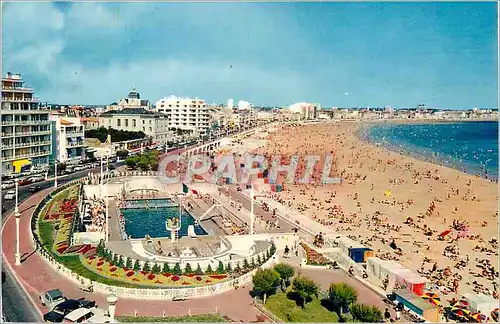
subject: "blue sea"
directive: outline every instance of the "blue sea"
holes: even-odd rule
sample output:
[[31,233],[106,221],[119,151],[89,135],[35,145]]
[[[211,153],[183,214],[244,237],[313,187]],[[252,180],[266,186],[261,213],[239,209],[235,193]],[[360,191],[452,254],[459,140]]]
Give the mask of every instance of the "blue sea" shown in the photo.
[[375,124],[363,129],[360,135],[371,142],[399,152],[431,162],[465,171],[471,174],[480,174],[491,179],[498,179],[498,122],[494,121],[476,122],[433,123],[417,124],[397,124],[393,123]]

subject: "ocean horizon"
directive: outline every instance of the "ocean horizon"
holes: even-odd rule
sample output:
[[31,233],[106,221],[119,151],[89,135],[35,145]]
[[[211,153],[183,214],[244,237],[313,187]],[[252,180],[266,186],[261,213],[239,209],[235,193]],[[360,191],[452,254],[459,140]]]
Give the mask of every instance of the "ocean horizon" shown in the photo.
[[371,124],[363,128],[359,134],[363,139],[391,150],[436,164],[452,168],[472,174],[478,174],[489,179],[498,179],[498,121],[493,121],[468,122],[418,123],[393,123]]

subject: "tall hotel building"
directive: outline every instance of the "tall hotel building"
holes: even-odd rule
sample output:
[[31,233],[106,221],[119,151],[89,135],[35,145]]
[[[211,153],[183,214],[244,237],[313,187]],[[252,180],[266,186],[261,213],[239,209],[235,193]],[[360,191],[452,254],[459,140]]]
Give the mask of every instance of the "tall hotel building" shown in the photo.
[[51,123],[49,119],[50,110],[41,109],[38,99],[33,96],[33,89],[25,87],[20,74],[13,74],[9,72],[2,80],[1,126],[1,156],[2,174],[17,173],[31,166],[44,166],[48,165],[51,152]]
[[204,100],[187,98],[181,98],[172,96],[170,97],[161,99],[156,102],[156,111],[167,115],[169,119],[169,127],[171,130],[176,129],[188,131],[200,134],[204,134],[210,129],[210,109]]

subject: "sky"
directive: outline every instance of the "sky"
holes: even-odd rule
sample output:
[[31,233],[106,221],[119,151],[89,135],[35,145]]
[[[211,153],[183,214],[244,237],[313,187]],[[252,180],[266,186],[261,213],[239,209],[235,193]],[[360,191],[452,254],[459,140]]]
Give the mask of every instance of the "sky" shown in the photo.
[[498,98],[497,3],[158,3],[32,3],[4,3],[2,7],[2,75],[7,72],[20,73],[42,102],[65,104],[109,104],[123,97],[135,86],[142,97],[153,102],[171,95],[202,98],[209,103],[226,103],[229,98],[248,101],[257,106],[286,106],[301,101],[319,103],[324,107],[415,107],[420,104],[435,108],[469,109],[497,107]]

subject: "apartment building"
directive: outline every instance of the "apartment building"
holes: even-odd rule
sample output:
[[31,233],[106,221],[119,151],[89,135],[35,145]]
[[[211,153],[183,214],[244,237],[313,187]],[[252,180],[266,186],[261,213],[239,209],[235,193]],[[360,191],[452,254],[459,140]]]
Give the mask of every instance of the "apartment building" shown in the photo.
[[162,113],[168,117],[169,124],[169,128],[173,130],[183,130],[198,134],[206,134],[210,127],[210,109],[203,99],[182,98],[174,96],[157,100],[155,109],[158,113]]
[[51,152],[51,123],[49,119],[50,110],[46,109],[42,109],[39,104],[39,100],[35,98],[33,89],[24,86],[24,82],[21,75],[8,72],[2,79],[1,127],[1,155],[2,173],[6,174],[13,173],[18,173],[24,170],[28,169],[32,166],[43,167],[48,165]]
[[52,151],[51,158],[54,162],[56,160],[63,163],[70,163],[68,164],[76,163],[85,158],[85,138],[84,134],[85,128],[79,117],[69,117],[65,115],[57,114],[52,114],[50,118],[52,122]]
[[320,109],[319,105],[310,103],[302,102],[298,103],[296,103],[289,106],[289,112],[294,115],[300,120],[316,119],[318,116],[318,110],[321,110]]
[[165,143],[172,137],[172,133],[169,129],[169,121],[166,115],[141,108],[126,108],[119,110],[110,110],[100,115],[101,122],[100,125],[109,128],[127,131],[141,131],[152,138],[153,141],[159,143]]

